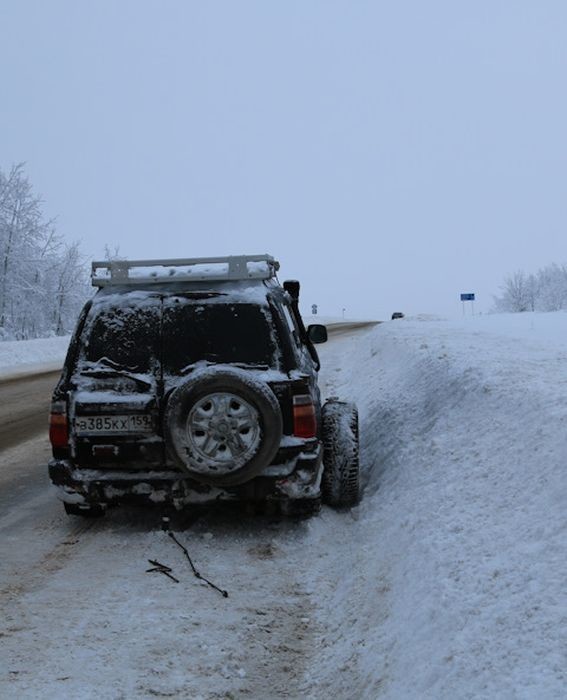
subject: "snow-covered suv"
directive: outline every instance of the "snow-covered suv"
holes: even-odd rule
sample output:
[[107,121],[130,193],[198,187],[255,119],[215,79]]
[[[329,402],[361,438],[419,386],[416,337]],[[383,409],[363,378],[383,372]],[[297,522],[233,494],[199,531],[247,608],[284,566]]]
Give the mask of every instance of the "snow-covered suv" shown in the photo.
[[324,325],[304,326],[298,307],[299,282],[277,282],[278,263],[270,255],[170,260],[93,262],[91,279],[98,290],[81,313],[52,402],[49,430],[53,453],[48,472],[69,515],[99,515],[111,504],[132,501],[164,503],[180,508],[189,503],[226,499],[278,503],[284,513],[316,511],[322,499],[334,506],[354,505],[359,498],[358,419],[355,405],[331,399],[322,406],[317,381],[319,359],[314,344],[328,339]]

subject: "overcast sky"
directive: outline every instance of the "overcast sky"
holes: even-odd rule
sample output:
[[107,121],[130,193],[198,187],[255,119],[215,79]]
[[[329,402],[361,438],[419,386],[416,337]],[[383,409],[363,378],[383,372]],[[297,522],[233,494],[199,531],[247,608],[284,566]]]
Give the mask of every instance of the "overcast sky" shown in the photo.
[[27,173],[65,238],[80,241],[87,257],[101,257],[105,245],[118,246],[125,257],[180,257],[269,252],[282,261],[281,278],[296,277],[303,282],[303,310],[318,302],[320,313],[382,318],[394,311],[460,314],[459,292],[477,292],[476,311],[488,311],[504,277],[518,268],[531,272],[552,262],[567,263],[567,3],[562,0],[396,1],[391,2],[143,0],[4,0],[0,5],[2,72],[0,104],[0,168],[25,160]]

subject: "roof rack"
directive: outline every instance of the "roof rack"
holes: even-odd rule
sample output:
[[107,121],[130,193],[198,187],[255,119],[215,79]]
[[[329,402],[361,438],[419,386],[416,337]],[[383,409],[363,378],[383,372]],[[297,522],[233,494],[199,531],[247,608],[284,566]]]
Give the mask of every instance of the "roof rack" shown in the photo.
[[206,281],[265,280],[276,276],[280,264],[271,255],[262,255],[175,259],[137,260],[109,260],[92,262],[91,282],[93,286],[100,287],[111,285],[138,285],[142,283],[162,283],[186,281]]

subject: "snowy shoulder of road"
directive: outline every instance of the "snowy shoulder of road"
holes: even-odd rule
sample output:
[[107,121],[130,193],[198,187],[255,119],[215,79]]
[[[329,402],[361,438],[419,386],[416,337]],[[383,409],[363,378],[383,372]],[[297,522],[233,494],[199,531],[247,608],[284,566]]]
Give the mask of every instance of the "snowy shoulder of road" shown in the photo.
[[[227,599],[193,578],[181,553],[151,520],[116,512],[82,531],[73,519],[50,515],[28,528],[9,529],[9,514],[0,519],[0,530],[5,527],[1,603],[7,607],[2,636],[0,695],[25,698],[218,697],[345,699],[564,698],[567,681],[567,612],[564,587],[567,576],[566,480],[567,372],[567,313],[487,316],[450,320],[421,317],[391,321],[320,346],[322,393],[356,401],[359,407],[364,494],[360,506],[348,512],[326,509],[306,523],[282,523],[207,514],[179,535],[202,572],[230,593]],[[180,584],[144,569],[155,558],[171,567]],[[59,542],[47,556],[50,541]]]
[[71,336],[59,336],[50,338],[16,341],[6,341],[0,342],[0,379],[23,373],[33,373],[58,369],[62,367]]
[[[420,318],[383,323],[354,348],[343,340],[331,348],[326,362],[336,367],[327,391],[358,400],[362,418],[362,452],[366,481],[365,497],[358,511],[357,549],[347,549],[348,536],[341,536],[340,576],[326,613],[336,624],[327,636],[327,650],[320,662],[330,679],[348,659],[358,658],[361,674],[370,683],[352,696],[371,697],[381,689],[390,698],[564,698],[567,679],[567,610],[563,591],[567,574],[567,480],[565,470],[567,459],[567,313],[496,315],[448,321]],[[325,522],[314,521],[313,532],[319,530],[324,550]]]
[[343,324],[362,324],[366,323],[370,324],[377,323],[379,319],[370,319],[366,317],[357,317],[349,316],[347,317],[337,316],[302,315],[305,326],[312,324],[320,324],[330,326],[335,326]]

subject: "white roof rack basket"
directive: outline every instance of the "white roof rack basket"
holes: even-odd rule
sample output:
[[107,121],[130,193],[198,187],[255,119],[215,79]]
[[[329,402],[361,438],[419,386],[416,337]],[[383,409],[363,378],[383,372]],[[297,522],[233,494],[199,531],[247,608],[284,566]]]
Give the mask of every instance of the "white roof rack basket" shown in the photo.
[[97,261],[92,263],[91,279],[93,286],[100,287],[111,285],[136,285],[150,283],[162,283],[188,281],[207,281],[266,280],[276,276],[280,264],[271,255],[266,255],[153,260],[123,260]]

